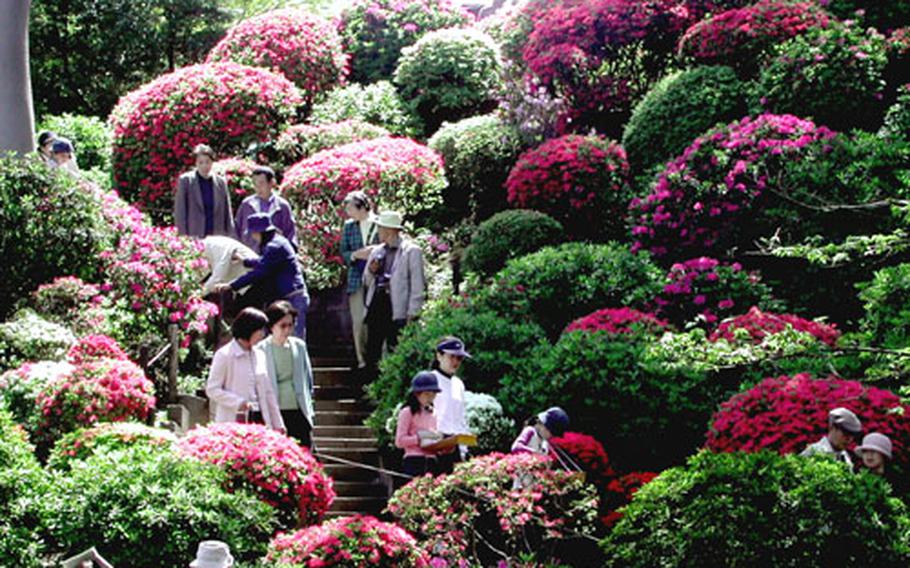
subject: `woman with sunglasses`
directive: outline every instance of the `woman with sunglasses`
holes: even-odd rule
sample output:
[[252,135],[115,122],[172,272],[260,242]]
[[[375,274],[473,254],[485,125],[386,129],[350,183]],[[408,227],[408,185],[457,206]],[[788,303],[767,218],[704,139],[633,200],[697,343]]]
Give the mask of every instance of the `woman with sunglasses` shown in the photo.
[[[462,380],[456,375],[463,361],[471,356],[465,349],[464,342],[456,337],[449,336],[441,339],[437,344],[435,358],[432,364],[432,372],[436,377],[440,391],[434,401],[434,412],[437,422],[437,430],[447,436],[470,433],[467,423],[465,407],[465,386]],[[437,474],[452,473],[455,464],[465,459],[466,447],[457,447],[447,453],[442,453],[437,456]]]

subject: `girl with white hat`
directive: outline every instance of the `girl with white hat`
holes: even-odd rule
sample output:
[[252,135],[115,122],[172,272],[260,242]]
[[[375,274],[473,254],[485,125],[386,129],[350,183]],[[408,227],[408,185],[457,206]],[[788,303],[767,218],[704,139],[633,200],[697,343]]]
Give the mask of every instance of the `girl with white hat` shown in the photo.
[[854,451],[857,456],[861,458],[863,467],[871,473],[881,476],[885,476],[886,463],[892,459],[892,443],[888,436],[880,433],[870,433],[863,438],[862,444],[856,447]]

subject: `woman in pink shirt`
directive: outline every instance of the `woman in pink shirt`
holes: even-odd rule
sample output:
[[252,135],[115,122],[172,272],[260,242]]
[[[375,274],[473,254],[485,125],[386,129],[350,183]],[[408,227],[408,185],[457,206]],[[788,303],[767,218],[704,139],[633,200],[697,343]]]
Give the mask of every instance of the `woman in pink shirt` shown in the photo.
[[395,443],[397,447],[404,450],[404,458],[402,466],[402,473],[416,478],[432,471],[436,460],[435,454],[422,448],[422,443],[432,443],[440,438],[437,429],[437,422],[433,412],[433,402],[440,390],[436,376],[430,372],[420,372],[412,379],[410,392],[405,407],[399,412]]

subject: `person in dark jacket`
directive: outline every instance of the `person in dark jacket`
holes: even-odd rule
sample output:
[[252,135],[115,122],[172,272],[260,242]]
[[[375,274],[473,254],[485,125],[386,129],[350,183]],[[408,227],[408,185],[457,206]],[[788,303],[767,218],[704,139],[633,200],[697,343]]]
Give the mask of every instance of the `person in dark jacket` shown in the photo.
[[174,201],[174,221],[179,234],[199,238],[203,238],[211,235],[234,236],[234,224],[226,179],[222,176],[213,174],[212,169],[215,159],[214,151],[207,145],[201,144],[194,147],[195,169],[180,176]]

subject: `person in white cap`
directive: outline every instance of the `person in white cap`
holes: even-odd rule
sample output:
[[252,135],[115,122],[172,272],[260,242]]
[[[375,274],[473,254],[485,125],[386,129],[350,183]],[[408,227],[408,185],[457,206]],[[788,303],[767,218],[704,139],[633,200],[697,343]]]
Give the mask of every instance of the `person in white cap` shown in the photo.
[[190,563],[189,568],[228,568],[234,565],[234,559],[230,553],[230,549],[226,543],[219,541],[203,541],[198,546],[196,559]]
[[856,415],[847,408],[839,407],[830,411],[828,417],[828,434],[819,441],[808,446],[800,455],[804,457],[815,455],[829,455],[853,467],[853,462],[847,450],[849,446],[862,432],[862,424]]
[[855,449],[855,453],[862,461],[862,466],[871,473],[885,477],[886,463],[892,459],[892,443],[889,437],[883,434],[875,432],[867,435],[862,439],[862,444]]

